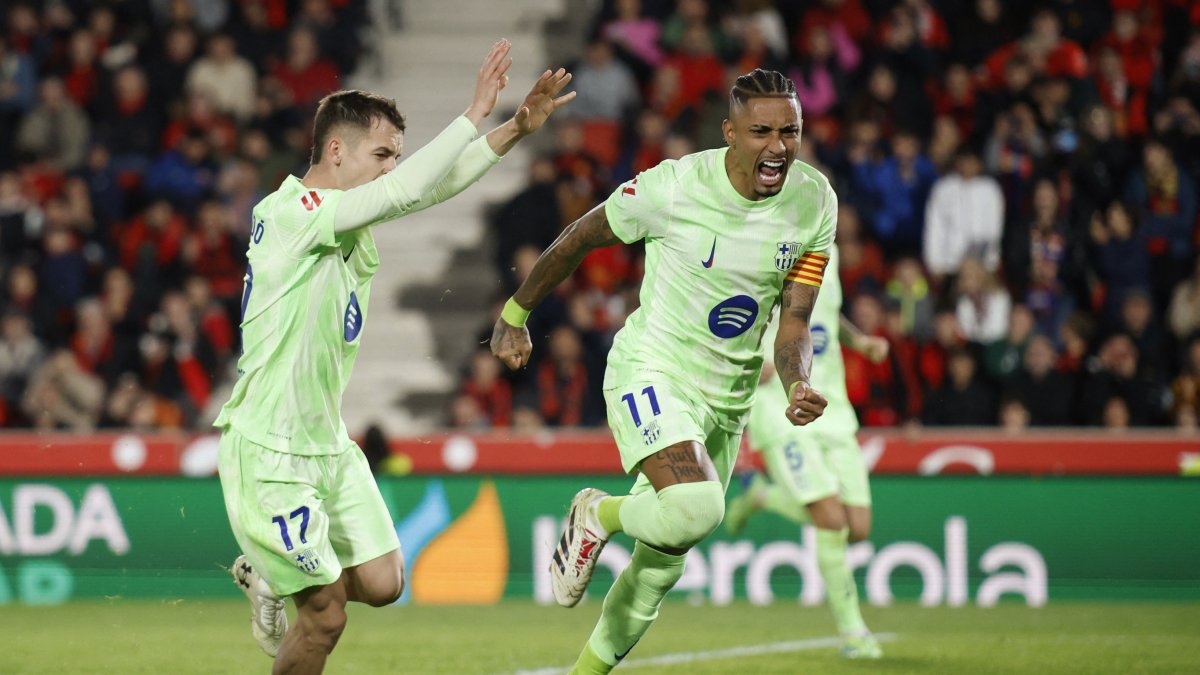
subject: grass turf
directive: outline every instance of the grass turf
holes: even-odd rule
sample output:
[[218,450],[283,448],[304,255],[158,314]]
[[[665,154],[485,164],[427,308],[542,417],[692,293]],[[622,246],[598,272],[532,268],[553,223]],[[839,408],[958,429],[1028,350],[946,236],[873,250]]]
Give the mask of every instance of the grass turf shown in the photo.
[[[896,635],[884,645],[885,659],[878,662],[850,662],[840,659],[833,647],[695,661],[671,666],[645,662],[655,656],[830,637],[832,623],[825,608],[802,608],[786,602],[758,608],[743,603],[721,608],[671,601],[664,607],[660,619],[618,672],[669,673],[1200,673],[1200,603],[1053,603],[1039,610],[1007,604],[994,608],[922,608],[911,605],[865,609],[866,619],[875,631]],[[269,672],[270,660],[257,649],[249,633],[247,603],[235,600],[165,602],[117,599],[49,607],[6,606],[0,612],[0,674],[118,673],[196,674]],[[514,601],[491,607],[396,607],[384,609],[351,606],[348,629],[327,667],[326,673],[508,673],[569,665],[586,639],[601,608],[594,599],[572,610]]]

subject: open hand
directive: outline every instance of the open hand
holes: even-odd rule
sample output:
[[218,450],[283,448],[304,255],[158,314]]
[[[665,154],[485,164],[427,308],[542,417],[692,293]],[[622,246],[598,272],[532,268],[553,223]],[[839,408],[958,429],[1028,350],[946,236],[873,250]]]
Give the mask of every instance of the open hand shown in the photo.
[[496,106],[500,92],[509,83],[506,72],[512,63],[512,59],[508,56],[511,46],[507,39],[502,39],[494,44],[484,61],[478,74],[473,100],[465,115],[477,127],[483,119],[489,115]]
[[795,389],[789,403],[786,413],[788,420],[795,426],[804,426],[821,416],[828,402],[822,395],[805,382],[801,382]]
[[561,96],[556,96],[572,80],[572,74],[560,67],[557,71],[546,70],[534,85],[515,114],[514,119],[519,133],[525,135],[538,130],[555,110],[573,99],[577,93],[573,91]]
[[527,327],[515,327],[502,319],[497,319],[490,343],[491,352],[498,358],[511,370],[517,370],[528,364],[532,348],[530,335]]

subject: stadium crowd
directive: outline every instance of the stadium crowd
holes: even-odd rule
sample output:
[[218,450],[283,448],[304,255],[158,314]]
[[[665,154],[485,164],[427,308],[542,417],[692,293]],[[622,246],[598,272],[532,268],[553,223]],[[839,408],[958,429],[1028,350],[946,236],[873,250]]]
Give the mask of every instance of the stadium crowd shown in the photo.
[[120,0],[11,0],[0,11],[0,295],[0,426],[82,430],[98,428],[184,428],[201,423],[217,381],[230,378],[238,347],[237,334],[250,209],[289,173],[303,173],[307,166],[312,108],[321,96],[336,89],[360,57],[359,28],[365,21],[363,3],[346,0]]
[[[890,340],[891,357],[879,366],[846,351],[847,391],[865,425],[1144,426],[1196,428],[1200,410],[1200,275],[1197,179],[1200,174],[1200,4],[1183,0],[968,0],[816,0],[805,2],[676,0],[604,0],[590,27],[586,47],[573,69],[578,97],[556,127],[554,148],[531,161],[528,186],[493,212],[496,262],[507,278],[495,312],[561,229],[608,196],[613,187],[662,160],[723,144],[720,127],[733,77],[757,67],[781,70],[795,81],[804,110],[802,158],[831,177],[840,197],[838,232],[846,315],[863,330]],[[466,428],[515,427],[523,430],[603,424],[601,386],[607,347],[636,303],[643,258],[636,246],[593,252],[573,279],[541,305],[530,319],[535,359],[526,371],[510,376],[484,348],[466,366],[449,414],[453,425]]]

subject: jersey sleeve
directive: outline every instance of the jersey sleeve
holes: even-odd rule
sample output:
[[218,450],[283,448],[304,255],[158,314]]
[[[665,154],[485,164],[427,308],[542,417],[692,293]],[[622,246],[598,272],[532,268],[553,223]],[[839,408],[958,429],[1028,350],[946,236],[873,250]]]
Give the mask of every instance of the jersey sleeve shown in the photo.
[[481,137],[466,147],[444,178],[432,189],[415,203],[405,215],[411,214],[440,203],[458,194],[477,181],[502,158],[491,149],[486,137]]
[[838,200],[832,186],[826,185],[823,208],[820,213],[819,220],[812,239],[804,252],[788,272],[785,280],[820,287],[830,259],[830,250],[834,241],[838,208]]
[[660,237],[664,235],[669,224],[668,207],[672,200],[675,187],[674,161],[665,161],[642,172],[632,179],[621,185],[610,195],[605,204],[605,212],[608,223],[614,234],[627,244],[643,239]]
[[465,117],[459,116],[435,138],[386,175],[346,191],[349,198],[342,201],[336,214],[335,225],[337,232],[342,233],[407,215],[420,205],[452,169],[477,134],[477,128]]
[[824,208],[822,210],[821,219],[814,237],[808,247],[809,251],[829,253],[827,252],[833,244],[836,231],[838,208],[838,198],[832,186],[826,183]]
[[334,223],[336,210],[344,194],[341,190],[306,189],[279,199],[274,203],[274,213],[270,215],[272,235],[279,243],[285,253],[295,258],[301,258],[316,250],[336,245]]

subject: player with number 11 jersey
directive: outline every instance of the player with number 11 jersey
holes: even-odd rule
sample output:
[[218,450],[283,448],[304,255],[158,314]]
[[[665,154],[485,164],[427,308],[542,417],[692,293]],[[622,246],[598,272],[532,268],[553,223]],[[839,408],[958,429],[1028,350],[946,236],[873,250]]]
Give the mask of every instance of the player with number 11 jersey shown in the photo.
[[725,493],[762,366],[761,341],[770,316],[781,306],[774,360],[789,402],[776,413],[790,424],[804,425],[822,415],[826,400],[809,385],[812,348],[808,322],[833,241],[837,199],[826,178],[796,157],[800,140],[800,107],[794,84],[779,72],[757,70],[739,77],[730,94],[730,116],[722,125],[727,146],[662,162],[621,186],[602,204],[571,225],[539,259],[498,319],[491,342],[493,353],[513,369],[527,364],[532,345],[524,324],[529,312],[571,273],[590,249],[644,240],[646,257],[639,306],[617,335],[609,355],[603,390],[609,419],[624,470],[638,475],[628,495],[614,496],[587,487],[573,498],[563,533],[550,559],[551,587],[556,601],[573,607],[582,597],[600,553],[611,534],[623,531],[636,540],[630,564],[621,572],[605,600],[601,617],[572,673],[606,673],[625,657],[656,618],[663,596],[681,578],[686,554],[722,521]]

